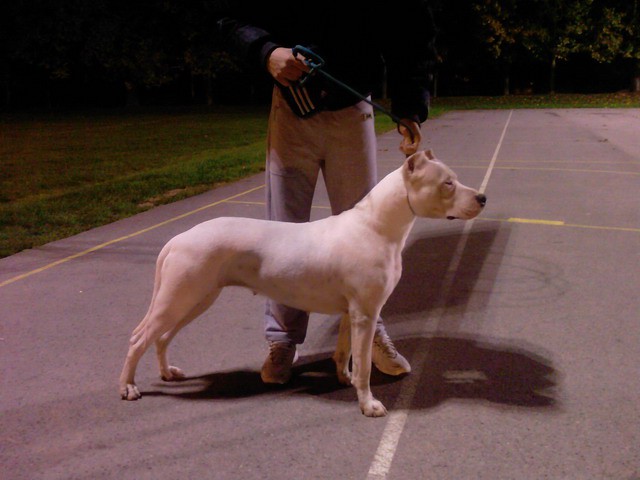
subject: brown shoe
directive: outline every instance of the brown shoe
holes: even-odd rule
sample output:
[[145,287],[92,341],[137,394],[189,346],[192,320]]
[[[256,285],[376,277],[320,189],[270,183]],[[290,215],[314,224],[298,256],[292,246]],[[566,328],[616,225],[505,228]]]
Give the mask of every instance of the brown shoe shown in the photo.
[[411,366],[404,356],[399,353],[387,333],[385,332],[376,331],[373,344],[372,353],[372,362],[378,370],[388,375],[395,376],[411,372]]
[[264,383],[271,384],[286,384],[290,379],[292,366],[298,357],[296,346],[294,343],[286,342],[269,342],[269,353],[262,367],[261,374],[261,378]]

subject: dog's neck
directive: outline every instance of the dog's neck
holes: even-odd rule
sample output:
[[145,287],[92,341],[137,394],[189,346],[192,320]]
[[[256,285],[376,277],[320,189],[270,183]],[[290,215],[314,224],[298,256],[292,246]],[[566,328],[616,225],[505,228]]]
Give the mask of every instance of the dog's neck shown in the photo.
[[356,205],[355,209],[361,211],[373,229],[378,233],[388,238],[392,241],[404,243],[415,221],[416,216],[408,201],[408,196],[402,173],[402,167],[388,175],[379,182],[363,200]]
[[406,197],[407,203],[409,207],[410,210],[414,216],[415,217],[417,217],[418,216],[413,207],[411,204],[411,203],[408,191],[407,190]]

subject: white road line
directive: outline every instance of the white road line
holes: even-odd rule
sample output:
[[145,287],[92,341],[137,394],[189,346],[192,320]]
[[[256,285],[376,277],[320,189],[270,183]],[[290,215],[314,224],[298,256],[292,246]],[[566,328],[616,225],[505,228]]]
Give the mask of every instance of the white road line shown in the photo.
[[[389,472],[402,434],[408,417],[410,407],[414,397],[427,360],[428,352],[424,351],[416,352],[410,361],[413,366],[412,374],[404,380],[396,402],[388,417],[387,422],[380,441],[367,475],[367,480],[381,480],[386,478]],[[469,238],[469,234],[476,219],[466,222],[461,236],[443,281],[442,296],[435,310],[438,316],[444,315],[444,311],[454,282],[457,271]],[[488,183],[504,139],[514,110],[511,110],[508,117],[479,191],[484,192]]]
[[513,110],[511,110],[507,119],[497,146],[495,150],[488,169],[486,173],[483,181],[479,189],[480,193],[484,193],[492,173],[494,168],[497,157],[502,145],[508,127],[510,123],[513,112]]

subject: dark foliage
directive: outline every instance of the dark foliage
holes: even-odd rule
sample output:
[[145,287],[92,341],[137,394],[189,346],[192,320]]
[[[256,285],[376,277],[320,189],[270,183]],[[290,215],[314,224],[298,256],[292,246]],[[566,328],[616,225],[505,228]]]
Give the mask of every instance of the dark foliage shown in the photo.
[[[0,108],[7,109],[171,104],[262,103],[269,99],[269,85],[223,50],[216,34],[216,0],[142,0],[134,2],[119,0],[14,0],[0,5]],[[638,43],[638,1],[600,0],[537,0],[530,2],[515,0],[433,0],[433,7],[439,30],[438,41],[439,61],[432,88],[437,95],[497,95],[505,93],[544,93],[550,90],[579,93],[608,92],[629,89],[634,78],[639,77],[640,47]],[[569,12],[567,18],[575,18],[574,11],[585,12],[577,26],[557,12]]]

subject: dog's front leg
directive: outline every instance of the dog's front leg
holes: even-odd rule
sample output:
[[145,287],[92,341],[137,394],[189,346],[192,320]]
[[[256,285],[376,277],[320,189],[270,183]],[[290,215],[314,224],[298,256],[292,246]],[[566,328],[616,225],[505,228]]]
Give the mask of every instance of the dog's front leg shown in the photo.
[[353,361],[352,383],[356,389],[359,403],[362,412],[365,416],[372,417],[378,417],[385,416],[387,411],[383,404],[373,397],[370,387],[372,344],[374,336],[376,323],[379,311],[376,311],[374,315],[369,316],[358,310],[352,309],[350,313],[351,321],[351,338]]
[[351,358],[351,323],[349,314],[345,313],[341,317],[336,348],[333,358],[336,365],[337,376],[340,384],[345,385],[351,385],[351,373],[349,369],[349,362]]

